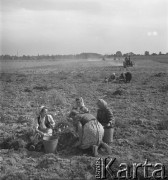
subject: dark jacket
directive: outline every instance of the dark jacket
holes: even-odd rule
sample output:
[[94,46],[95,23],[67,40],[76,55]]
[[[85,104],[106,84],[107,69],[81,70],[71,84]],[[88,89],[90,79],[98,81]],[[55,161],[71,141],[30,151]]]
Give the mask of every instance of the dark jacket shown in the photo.
[[114,127],[115,121],[114,115],[113,114],[111,110],[107,107],[106,108],[100,109],[98,109],[97,114],[97,119],[105,128],[109,122],[110,124],[111,125],[109,126]]

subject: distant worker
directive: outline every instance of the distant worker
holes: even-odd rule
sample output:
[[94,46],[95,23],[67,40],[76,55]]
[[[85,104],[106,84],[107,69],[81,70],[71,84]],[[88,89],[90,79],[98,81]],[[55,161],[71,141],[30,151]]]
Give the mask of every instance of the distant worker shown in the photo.
[[122,82],[129,83],[131,81],[132,77],[132,73],[127,71],[128,72],[125,72],[121,73],[120,78],[119,76],[119,81],[124,81]]
[[124,81],[125,83],[125,73],[121,73],[119,77],[119,81]]
[[126,55],[125,60],[126,63],[128,61],[128,57]]
[[109,78],[109,82],[115,80],[116,78],[116,74],[114,72]]
[[125,82],[128,83],[131,81],[132,77],[132,76],[131,72],[125,72]]

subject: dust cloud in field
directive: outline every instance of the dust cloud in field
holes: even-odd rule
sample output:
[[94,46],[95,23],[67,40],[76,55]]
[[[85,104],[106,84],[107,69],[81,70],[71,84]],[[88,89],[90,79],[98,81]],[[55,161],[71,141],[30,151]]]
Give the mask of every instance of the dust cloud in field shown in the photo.
[[9,72],[7,73],[15,72],[34,73],[48,73],[52,72],[57,73],[63,70],[68,72],[72,70],[83,68],[94,67],[116,66],[122,66],[122,63],[123,61],[119,59],[119,60],[108,59],[104,61],[101,59],[76,59],[78,60],[72,59],[74,60],[17,60],[11,61],[13,60],[0,61],[0,72]]

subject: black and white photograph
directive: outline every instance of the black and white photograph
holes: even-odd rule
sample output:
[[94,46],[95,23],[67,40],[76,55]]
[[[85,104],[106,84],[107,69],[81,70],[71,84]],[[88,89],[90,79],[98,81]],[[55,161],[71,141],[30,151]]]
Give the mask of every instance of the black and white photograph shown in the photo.
[[168,179],[168,0],[162,0],[0,0],[0,180],[93,180],[100,179],[115,180],[119,179],[140,180],[159,179],[164,180]]

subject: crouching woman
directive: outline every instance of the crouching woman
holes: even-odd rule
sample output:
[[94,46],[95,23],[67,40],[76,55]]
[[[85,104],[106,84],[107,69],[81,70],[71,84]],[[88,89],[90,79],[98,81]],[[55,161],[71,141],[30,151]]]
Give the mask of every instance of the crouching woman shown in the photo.
[[84,101],[82,97],[78,98],[77,99],[76,97],[75,102],[73,106],[72,110],[74,110],[82,114],[83,113],[89,113],[89,111],[87,107],[85,106]]
[[99,155],[98,154],[98,148],[100,145],[106,149],[108,153],[111,153],[111,149],[102,141],[104,134],[104,129],[103,127],[92,114],[89,113],[81,114],[74,110],[70,113],[69,117],[72,118],[74,126],[75,126],[79,137],[79,141],[76,143],[76,147],[78,147],[82,149],[85,149],[92,148],[93,154],[95,156]]

